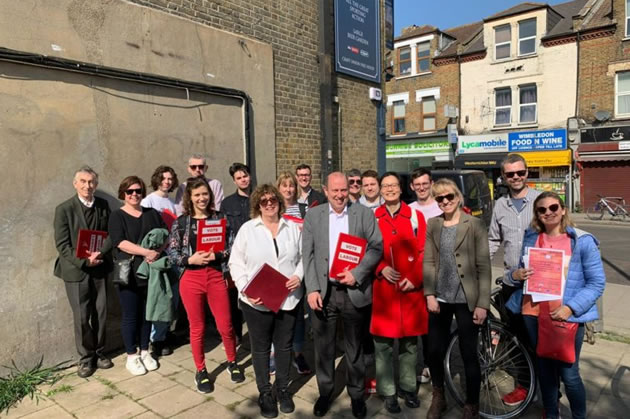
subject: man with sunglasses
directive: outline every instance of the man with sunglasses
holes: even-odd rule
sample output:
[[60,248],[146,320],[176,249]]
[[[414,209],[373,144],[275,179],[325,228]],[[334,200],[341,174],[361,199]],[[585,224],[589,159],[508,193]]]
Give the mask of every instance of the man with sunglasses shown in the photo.
[[[501,162],[501,170],[503,179],[509,190],[509,194],[498,199],[495,204],[488,234],[490,255],[491,259],[499,248],[503,245],[504,257],[504,274],[501,294],[504,302],[508,300],[511,295],[517,288],[517,283],[512,277],[510,272],[518,268],[519,264],[524,233],[531,223],[533,216],[533,204],[535,199],[541,192],[527,186],[527,179],[528,171],[525,159],[519,154],[511,153]],[[527,395],[526,387],[529,387],[529,383],[521,383],[516,373],[517,387],[502,398],[504,405],[515,406],[523,402]],[[507,323],[512,332],[523,342],[528,342],[527,335],[521,315],[513,315],[509,312]]]
[[[206,158],[200,154],[193,154],[188,161],[187,170],[191,177],[195,178],[200,177],[204,177],[207,169]],[[206,178],[214,197],[214,209],[218,211],[219,210],[224,197],[223,187],[220,181],[215,179]],[[182,202],[183,197],[186,186],[186,182],[183,182],[179,187],[176,193],[175,203],[176,201],[177,216],[182,215],[183,211]]]
[[59,254],[54,267],[54,275],[63,280],[68,298],[73,314],[75,342],[79,358],[77,375],[83,379],[92,375],[96,368],[106,369],[112,367],[113,363],[104,354],[105,346],[107,307],[107,277],[112,268],[110,259],[102,256],[111,250],[111,241],[106,238],[100,251],[91,252],[87,258],[78,258],[76,252],[80,230],[90,230],[107,231],[110,211],[107,201],[94,195],[98,182],[98,174],[88,166],[84,166],[75,172],[73,184],[77,194],[56,207],[54,219],[54,235],[56,248]]
[[349,194],[348,195],[350,202],[355,203],[353,202],[358,202],[361,196],[362,181],[361,180],[361,172],[357,169],[353,168],[346,172],[346,174],[348,181],[348,190]]

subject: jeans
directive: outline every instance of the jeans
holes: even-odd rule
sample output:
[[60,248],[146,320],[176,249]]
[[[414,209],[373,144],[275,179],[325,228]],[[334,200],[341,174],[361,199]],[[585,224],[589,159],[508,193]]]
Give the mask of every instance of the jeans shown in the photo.
[[478,404],[479,400],[481,384],[481,373],[479,360],[477,356],[479,326],[473,323],[472,313],[466,304],[451,304],[439,302],[440,313],[429,313],[428,354],[428,360],[433,387],[444,387],[444,361],[450,336],[450,326],[454,315],[457,321],[460,350],[464,363],[466,383],[466,404]]
[[151,327],[151,323],[146,320],[145,312],[147,297],[147,287],[138,287],[134,285],[128,287],[120,286],[117,287],[120,302],[122,310],[122,319],[121,330],[125,347],[127,354],[136,354],[138,345],[141,350],[148,350],[149,346],[149,338]]
[[[585,329],[584,324],[579,324],[578,330],[576,334],[575,343],[576,361],[572,364],[565,363],[560,361],[544,358],[538,358],[538,379],[540,386],[546,418],[551,419],[558,418],[559,412],[558,402],[560,378],[564,384],[566,393],[570,406],[573,419],[581,419],[586,418],[586,391],[579,372],[579,357],[584,337]],[[536,347],[538,335],[538,317],[526,315],[523,317],[530,341],[534,347]]]
[[[298,309],[297,307],[290,311],[281,310],[277,313],[258,310],[243,302],[241,306],[249,331],[252,359],[256,380],[257,387],[260,394],[271,392],[272,387],[269,378],[269,362],[272,342],[275,350],[274,354],[276,369],[276,384],[277,390],[282,391],[286,390],[289,384],[289,376],[291,357],[291,347]],[[303,304],[302,300],[297,304]]]
[[[378,336],[374,336],[377,392],[382,396],[392,396],[396,394],[396,389],[394,373],[394,359],[393,355],[394,343],[396,339]],[[416,393],[416,372],[417,350],[417,336],[399,338],[399,384],[401,389],[407,392]]]
[[[153,342],[160,342],[164,341],[172,323],[173,322],[163,322],[154,321],[152,324],[150,339]],[[173,295],[172,299],[173,303],[173,309],[174,313],[177,313],[180,298],[179,291],[179,281],[175,281],[171,286]]]

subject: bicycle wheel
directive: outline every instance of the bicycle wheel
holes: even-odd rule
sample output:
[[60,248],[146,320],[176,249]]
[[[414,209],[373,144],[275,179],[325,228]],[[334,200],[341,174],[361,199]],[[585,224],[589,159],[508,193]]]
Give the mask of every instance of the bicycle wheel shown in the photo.
[[590,207],[586,209],[586,214],[589,219],[594,220],[601,220],[603,217],[605,212],[605,208],[601,205],[597,203],[592,207]]
[[627,217],[626,212],[621,206],[617,206],[615,209],[615,213],[613,216],[613,218],[621,221],[626,221]]
[[[480,396],[479,412],[482,417],[487,418],[505,419],[517,417],[526,410],[531,403],[535,394],[536,379],[533,362],[527,350],[516,337],[506,330],[505,326],[498,322],[491,320],[480,328],[478,351],[482,378]],[[445,383],[450,393],[460,406],[464,406],[466,390],[465,373],[464,365],[459,346],[459,339],[456,330],[448,346],[445,361]],[[501,399],[507,394],[513,391],[516,385],[516,376],[520,384],[527,389],[527,396],[521,404],[514,406],[506,406]]]

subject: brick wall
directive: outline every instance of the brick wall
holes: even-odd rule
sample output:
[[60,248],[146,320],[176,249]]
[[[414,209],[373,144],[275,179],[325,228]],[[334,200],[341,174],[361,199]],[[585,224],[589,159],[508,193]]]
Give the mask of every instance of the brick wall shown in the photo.
[[[292,0],[227,0],[219,1],[197,0],[128,0],[135,3],[154,8],[213,27],[235,33],[271,44],[274,49],[276,153],[278,171],[293,170],[298,163],[307,163],[313,168],[314,184],[318,184],[321,170],[321,148],[319,70],[317,57],[319,34],[319,0],[307,0],[299,2]],[[337,93],[342,109],[343,166],[376,167],[376,110],[367,97],[368,84],[352,78],[337,75]],[[336,137],[337,126],[332,129]]]

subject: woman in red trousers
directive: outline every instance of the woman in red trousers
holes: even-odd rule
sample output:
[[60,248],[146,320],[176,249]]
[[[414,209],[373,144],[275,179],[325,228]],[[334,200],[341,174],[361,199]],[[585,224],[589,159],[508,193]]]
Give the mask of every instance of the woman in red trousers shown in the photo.
[[[400,394],[408,408],[416,408],[420,406],[416,388],[416,365],[418,336],[428,333],[428,315],[422,285],[422,270],[426,225],[423,215],[400,200],[402,190],[399,176],[394,172],[387,172],[380,179],[381,194],[385,201],[375,212],[383,239],[383,258],[376,270],[376,277],[373,283],[373,302],[370,332],[374,335],[377,391],[385,400],[386,411],[397,414],[401,411],[397,398]],[[399,340],[399,381],[400,391],[396,391],[394,371],[393,348],[395,339]]]

